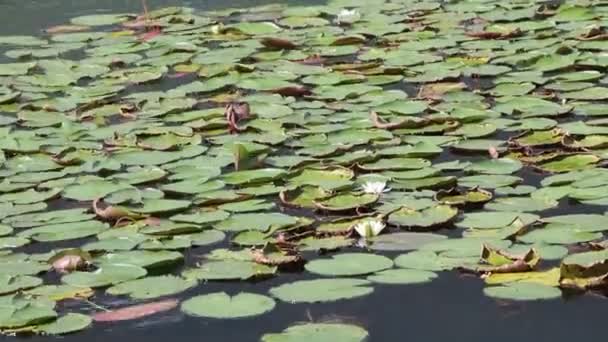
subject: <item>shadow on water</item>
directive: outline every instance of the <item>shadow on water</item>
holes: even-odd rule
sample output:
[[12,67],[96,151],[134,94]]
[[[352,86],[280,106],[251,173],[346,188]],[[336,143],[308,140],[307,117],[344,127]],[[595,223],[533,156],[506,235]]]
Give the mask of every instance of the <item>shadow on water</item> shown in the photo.
[[[429,284],[404,286],[375,285],[373,294],[362,298],[325,304],[292,304],[280,302],[272,313],[244,320],[217,320],[187,317],[177,310],[142,320],[128,322],[95,324],[94,328],[57,339],[65,342],[96,341],[128,342],[207,341],[240,342],[257,341],[264,333],[280,331],[297,322],[336,322],[357,323],[372,333],[369,341],[415,341],[419,342],[452,341],[488,341],[497,342],[528,341],[569,341],[603,336],[604,315],[607,309],[605,300],[592,294],[581,295],[565,295],[563,299],[541,302],[505,303],[483,296],[483,281],[453,272],[441,274],[438,279]],[[0,34],[37,34],[41,28],[65,23],[72,17],[83,14],[111,12],[140,12],[141,0],[0,0]],[[197,294],[224,291],[233,294],[243,291],[265,293],[272,287],[297,280],[310,279],[309,275],[298,273],[288,273],[272,279],[255,283],[212,282],[203,284],[181,295],[183,299]],[[196,7],[202,9],[219,9],[227,7],[248,7],[273,2],[268,0],[209,0],[203,1],[147,0],[150,8],[175,5]],[[124,306],[129,302],[125,299],[110,298],[100,294],[92,300],[109,308]],[[570,203],[561,203],[558,210],[548,210],[544,214],[556,215],[581,211],[581,206]],[[518,174],[525,179],[525,184],[538,186],[542,176],[533,170],[525,169]],[[197,256],[209,251],[203,248],[186,255],[186,264],[190,265],[196,262]],[[75,306],[86,308],[88,304],[76,301],[60,303],[59,312]],[[584,211],[602,213],[605,209],[598,206],[585,206]],[[34,342],[53,341],[51,337],[31,337],[26,340]],[[298,0],[289,3],[313,4],[321,2]],[[435,161],[450,160],[450,156],[442,155]],[[0,337],[2,341],[12,341],[13,337]],[[407,91],[414,94],[418,89],[412,88]]]

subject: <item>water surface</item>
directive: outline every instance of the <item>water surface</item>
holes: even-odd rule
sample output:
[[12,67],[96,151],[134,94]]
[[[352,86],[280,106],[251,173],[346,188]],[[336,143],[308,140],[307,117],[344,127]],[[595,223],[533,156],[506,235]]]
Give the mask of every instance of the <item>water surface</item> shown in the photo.
[[[608,308],[604,298],[591,294],[582,295],[566,294],[562,299],[542,302],[504,303],[482,296],[482,280],[452,272],[441,274],[440,278],[428,284],[403,286],[374,285],[374,294],[361,298],[327,304],[293,305],[278,301],[276,309],[269,314],[243,320],[215,320],[188,317],[177,310],[145,320],[124,323],[100,324],[76,334],[55,339],[63,341],[161,342],[172,341],[217,341],[228,342],[257,341],[264,333],[281,331],[295,322],[314,321],[340,321],[359,324],[370,332],[370,342],[393,341],[431,342],[438,341],[496,342],[509,341],[563,341],[584,340],[604,336],[604,318]],[[22,0],[1,0],[0,5],[0,34],[35,34],[45,27],[65,23],[72,17],[84,14],[111,12],[140,12],[140,0],[46,0],[42,1]],[[257,283],[207,283],[181,295],[186,298],[196,294],[223,291],[230,293],[245,291],[264,293],[271,287],[284,283],[307,278],[304,274],[284,274],[274,279]],[[174,5],[195,7],[199,9],[252,6],[270,2],[263,0],[214,0],[200,1],[148,0],[149,8]],[[49,337],[30,337],[33,342],[55,340]],[[96,302],[111,305],[126,304],[120,303],[104,302],[104,298],[92,298]],[[576,211],[576,208],[560,205],[561,210]],[[13,341],[13,337],[0,337],[1,341]],[[63,303],[59,305],[87,305],[82,303]],[[527,178],[534,184],[534,176],[530,173]],[[203,254],[206,250],[200,249],[193,252]],[[306,1],[289,1],[301,3]]]

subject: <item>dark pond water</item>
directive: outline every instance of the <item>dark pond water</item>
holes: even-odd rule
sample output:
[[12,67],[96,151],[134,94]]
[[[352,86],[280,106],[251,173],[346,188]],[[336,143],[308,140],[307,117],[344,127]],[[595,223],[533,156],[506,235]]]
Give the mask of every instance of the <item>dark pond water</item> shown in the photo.
[[[479,279],[453,273],[443,273],[439,279],[429,284],[405,286],[375,286],[375,292],[370,296],[331,304],[295,305],[278,302],[277,307],[271,314],[243,320],[207,320],[185,316],[177,310],[147,320],[116,324],[96,324],[95,328],[57,339],[64,341],[160,342],[173,341],[221,341],[226,342],[257,341],[264,333],[281,331],[295,322],[310,321],[340,321],[359,324],[370,332],[370,341],[410,341],[423,342],[446,341],[565,341],[598,339],[604,336],[604,322],[608,307],[604,298],[591,294],[582,296],[566,294],[559,300],[516,304],[499,302],[482,295],[483,284]],[[140,0],[0,0],[0,34],[34,34],[44,27],[64,23],[70,18],[82,14],[129,11],[139,12],[141,4]],[[195,294],[222,291],[233,293],[244,291],[263,293],[273,286],[305,278],[302,274],[288,274],[276,279],[257,283],[213,283],[205,284],[182,295],[187,298]],[[227,7],[251,6],[269,2],[261,0],[208,0],[204,1],[148,0],[149,7],[176,5],[192,6],[203,9],[217,9]],[[51,337],[30,337],[28,341],[53,341]],[[95,298],[96,302],[114,306],[122,303],[104,302],[104,298]],[[581,209],[562,204],[560,210],[572,211]],[[533,174],[524,174],[532,184],[536,179]],[[0,337],[0,340],[13,341],[11,337]],[[194,251],[203,254],[206,250]],[[291,2],[310,3],[305,1]]]

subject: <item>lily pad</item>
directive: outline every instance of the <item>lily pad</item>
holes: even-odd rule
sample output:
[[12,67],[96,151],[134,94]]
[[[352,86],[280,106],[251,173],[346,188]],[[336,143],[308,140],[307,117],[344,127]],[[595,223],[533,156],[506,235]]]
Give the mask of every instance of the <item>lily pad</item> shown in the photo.
[[310,323],[307,324],[291,326],[280,333],[267,334],[263,335],[261,341],[266,342],[297,342],[308,341],[329,342],[333,341],[348,342],[359,342],[363,341],[367,338],[368,334],[366,330],[355,325],[332,323]]
[[4,296],[2,303],[2,318],[0,321],[0,326],[4,329],[14,329],[39,324],[43,324],[56,320],[57,314],[54,310],[55,303],[41,300],[35,301],[31,301],[21,297],[12,295],[10,296]]
[[360,253],[345,253],[334,256],[332,259],[322,259],[314,260],[306,264],[305,268],[310,272],[327,276],[351,276],[368,274],[387,269],[392,267],[393,264],[391,260],[385,257],[377,255]]
[[17,276],[5,275],[3,274],[0,278],[0,294],[8,294],[27,289],[36,287],[42,284],[42,280],[39,278],[31,276]]
[[415,250],[426,244],[436,241],[446,239],[447,237],[443,235],[428,233],[419,233],[401,232],[399,233],[383,234],[368,240],[370,249],[382,251],[404,251]]
[[450,206],[444,205],[438,205],[418,211],[407,208],[403,208],[390,214],[388,221],[391,224],[404,227],[421,228],[427,228],[447,223],[451,221],[458,214],[458,210]]
[[[421,250],[399,255],[395,260],[395,264],[396,266],[408,269],[428,271],[438,271],[451,270],[455,268],[474,264],[478,261],[478,257],[453,258],[439,255],[432,251]],[[477,255],[480,251],[476,251]]]
[[224,292],[216,293],[194,297],[185,301],[181,305],[181,310],[189,315],[200,317],[205,317],[221,319],[228,319],[241,318],[260,315],[270,311],[275,307],[275,301],[271,298],[261,295],[249,293],[240,293],[233,296],[230,296]]
[[239,231],[252,230],[267,231],[271,229],[275,230],[289,226],[294,225],[298,222],[296,218],[291,216],[279,213],[247,213],[245,214],[234,214],[228,219],[214,225],[216,229],[224,231]]
[[318,200],[313,201],[314,205],[318,208],[323,210],[332,211],[342,211],[355,209],[367,206],[372,204],[376,202],[380,197],[376,194],[339,194],[329,198]]
[[222,261],[211,261],[203,263],[196,268],[186,269],[182,274],[186,279],[209,280],[246,280],[258,277],[263,277],[272,276],[276,271],[276,267],[271,267],[248,261],[228,260],[224,260]]
[[269,292],[273,296],[283,301],[290,303],[303,303],[330,302],[364,296],[373,292],[373,287],[370,287],[371,282],[360,279],[340,278],[338,279],[328,279],[308,280],[298,281],[271,288]]
[[166,251],[146,251],[136,250],[134,251],[126,251],[114,253],[108,253],[96,258],[96,262],[102,264],[130,265],[147,269],[151,269],[163,267],[181,262],[184,258],[182,254],[178,252]]
[[77,313],[69,313],[65,315],[60,317],[53,322],[36,326],[35,331],[47,335],[62,335],[72,333],[83,330],[90,326],[92,322],[92,318],[86,315]]
[[94,288],[117,284],[142,277],[148,274],[146,270],[138,266],[119,264],[107,264],[92,272],[75,272],[62,277],[62,282],[68,285]]
[[490,297],[506,300],[524,301],[545,300],[555,299],[561,297],[561,291],[557,288],[539,284],[520,282],[510,283],[503,286],[498,286],[488,287],[484,289],[484,294]]
[[158,276],[154,277],[147,277],[142,279],[132,280],[110,287],[106,292],[113,295],[127,295],[135,299],[147,299],[170,295],[184,291],[196,285],[195,281],[190,281],[174,276]]
[[373,282],[383,284],[420,284],[429,282],[436,278],[438,274],[428,271],[419,270],[411,269],[394,269],[392,270],[386,270],[367,277],[367,279]]

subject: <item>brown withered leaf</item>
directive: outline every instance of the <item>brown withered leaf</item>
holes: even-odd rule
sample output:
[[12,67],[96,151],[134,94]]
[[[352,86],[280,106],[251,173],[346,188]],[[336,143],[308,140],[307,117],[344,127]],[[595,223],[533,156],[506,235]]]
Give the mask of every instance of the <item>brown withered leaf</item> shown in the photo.
[[302,59],[296,60],[294,61],[301,64],[310,65],[323,65],[326,61],[326,59],[322,57],[318,54],[314,54]]
[[601,287],[608,285],[608,253],[604,250],[582,252],[578,251],[573,253],[568,257],[562,260],[560,267],[560,285],[582,289]]
[[410,118],[405,118],[396,122],[385,122],[379,117],[378,113],[374,111],[370,111],[370,119],[376,128],[385,129],[389,130],[408,127],[416,126],[420,125],[420,122],[414,119]]
[[478,204],[485,203],[491,200],[493,197],[492,193],[483,189],[476,187],[469,189],[458,189],[460,188],[442,189],[438,190],[434,196],[434,200],[441,203],[454,206],[462,206],[470,204]]
[[548,3],[544,3],[539,6],[535,11],[537,15],[543,17],[552,16],[556,14],[557,12],[557,7],[553,4]]
[[604,275],[598,276],[597,277],[575,278],[569,278],[561,277],[559,282],[560,286],[566,288],[570,288],[582,290],[586,290],[600,288],[604,288],[608,286],[608,274]]
[[311,90],[309,88],[302,86],[287,86],[289,87],[284,87],[275,89],[271,91],[272,93],[279,94],[283,96],[289,96],[296,97],[307,96],[312,94]]
[[296,44],[286,39],[267,37],[261,39],[261,44],[269,48],[283,49],[288,50],[297,49],[298,47]]
[[271,266],[283,266],[297,264],[303,260],[296,250],[288,247],[284,244],[268,243],[261,249],[255,249],[251,251],[255,262]]
[[441,100],[442,96],[448,92],[460,90],[466,88],[466,85],[462,82],[439,82],[433,83],[425,84],[421,87],[417,95],[418,98],[424,99]]
[[159,218],[155,217],[147,217],[143,222],[148,226],[159,226],[162,222],[163,221]]
[[522,255],[513,255],[506,252],[494,249],[484,244],[481,255],[481,260],[486,264],[476,267],[474,271],[481,273],[503,273],[526,272],[534,270],[540,261],[540,257],[537,251],[533,248],[532,248]]
[[101,199],[95,199],[92,204],[93,209],[96,215],[107,221],[119,221],[125,219],[138,219],[145,218],[148,216],[144,215],[135,213],[125,208],[114,206],[108,206],[102,209],[99,205]]
[[348,45],[360,44],[364,43],[366,40],[365,36],[359,35],[350,35],[352,36],[348,36],[340,37],[333,41],[331,45],[335,46]]
[[84,270],[89,266],[92,259],[91,255],[87,252],[77,248],[73,249],[64,250],[56,254],[47,261],[52,265],[52,266],[55,271],[59,273],[68,273],[79,270]]
[[121,25],[126,28],[131,29],[135,29],[137,30],[150,28],[157,27],[164,27],[162,26],[166,25],[159,21],[153,21],[148,19],[144,16],[139,16],[134,20],[123,22]]
[[577,37],[578,40],[588,41],[595,40],[608,40],[608,34],[603,27],[595,25],[594,25],[585,32]]
[[228,104],[225,109],[225,116],[229,126],[229,133],[237,133],[241,132],[245,130],[238,125],[238,122],[249,117],[250,115],[250,107],[248,103],[242,102],[234,102]]
[[483,39],[504,39],[513,38],[522,35],[523,32],[518,28],[507,31],[477,31],[467,32],[466,35],[471,37]]
[[335,71],[359,70],[374,69],[382,66],[382,64],[378,62],[369,62],[365,63],[345,63],[332,65],[332,69]]
[[179,301],[175,299],[170,299],[151,303],[135,305],[107,312],[103,312],[92,315],[93,320],[99,322],[109,322],[131,320],[138,319],[174,309],[178,306]]
[[79,151],[74,147],[69,147],[52,156],[52,160],[56,163],[63,166],[68,166],[79,165],[84,161],[78,157],[76,153],[70,156],[70,153]]

